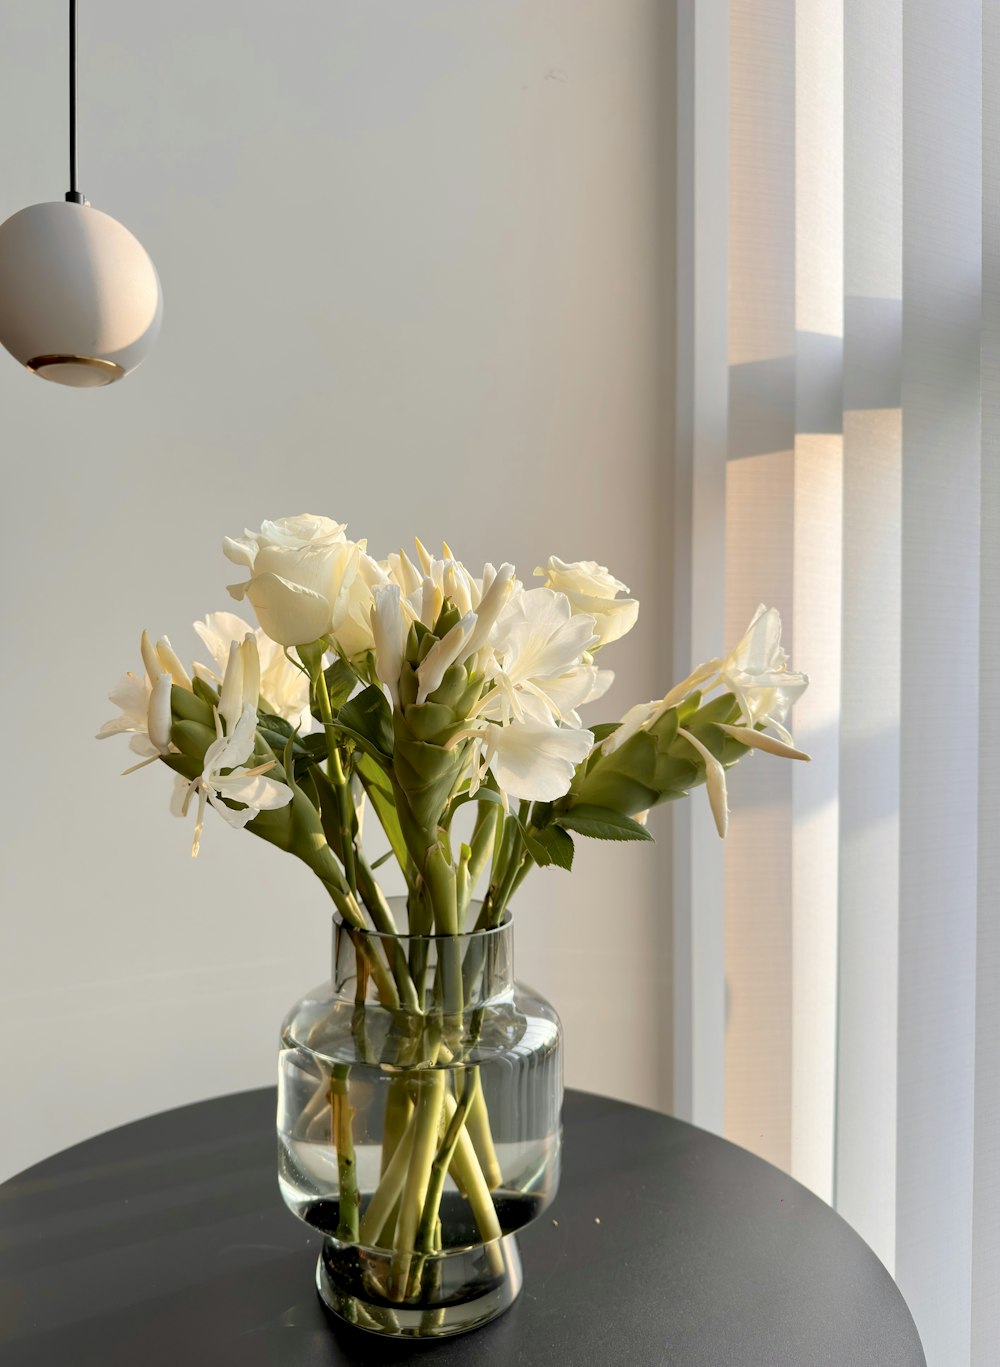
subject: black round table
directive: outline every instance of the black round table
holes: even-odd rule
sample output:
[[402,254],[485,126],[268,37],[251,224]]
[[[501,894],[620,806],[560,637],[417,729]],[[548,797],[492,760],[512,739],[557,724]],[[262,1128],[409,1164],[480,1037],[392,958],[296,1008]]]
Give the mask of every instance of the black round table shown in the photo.
[[802,1367],[926,1367],[911,1315],[887,1271],[848,1225],[802,1186],[738,1147],[675,1119],[595,1096],[569,1092],[565,1109],[565,1168],[561,1191],[552,1209],[519,1235],[526,1283],[512,1310],[484,1329],[430,1346],[383,1340],[339,1326],[323,1309],[313,1287],[318,1238],[284,1208],[275,1181],[274,1090],[264,1089],[176,1109],[108,1132],[40,1163],[0,1188],[0,1361],[7,1367],[322,1367],[404,1363],[427,1356],[423,1367]]

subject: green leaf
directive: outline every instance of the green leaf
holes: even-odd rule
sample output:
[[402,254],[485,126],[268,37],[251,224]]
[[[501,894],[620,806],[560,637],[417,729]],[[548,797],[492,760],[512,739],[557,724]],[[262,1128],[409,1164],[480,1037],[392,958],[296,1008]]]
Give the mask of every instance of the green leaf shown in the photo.
[[379,868],[394,856],[395,851],[391,848],[384,853],[372,862],[370,866],[373,871]]
[[348,700],[359,682],[358,676],[348,663],[339,658],[324,671],[326,681],[332,709],[337,712]]
[[553,865],[570,871],[572,867],[575,848],[572,837],[558,825],[552,824],[540,831],[529,836],[526,831],[522,832],[529,852],[536,863],[542,867]]
[[492,802],[503,807],[503,798],[498,791],[485,785],[481,785],[475,794],[463,793],[451,801],[449,808],[449,817],[458,807],[471,802]]
[[295,728],[284,718],[277,715],[261,712],[258,716],[258,729],[282,737],[286,740],[295,734]]
[[611,723],[602,723],[589,727],[594,737],[595,744],[599,743],[618,730],[621,724],[620,722],[613,722]]
[[299,746],[309,757],[311,761],[319,763],[325,762],[328,753],[325,736],[319,733],[313,733],[303,737],[299,737]]
[[564,828],[592,838],[625,841],[629,840],[646,841],[654,839],[646,827],[622,813],[609,808],[580,804],[557,814],[554,821]]
[[368,687],[341,707],[336,718],[335,726],[356,741],[368,753],[385,763],[391,762],[394,747],[391,711],[387,699],[380,688],[374,685]]
[[366,793],[387,836],[401,868],[405,870],[407,866],[408,852],[396,810],[394,794],[379,763],[365,753],[355,756],[355,767]]

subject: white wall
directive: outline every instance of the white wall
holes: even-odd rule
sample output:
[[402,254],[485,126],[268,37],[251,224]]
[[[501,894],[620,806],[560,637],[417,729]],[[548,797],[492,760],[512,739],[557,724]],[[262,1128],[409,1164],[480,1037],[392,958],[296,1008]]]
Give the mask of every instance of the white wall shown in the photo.
[[[199,861],[189,859],[190,831],[168,815],[169,776],[157,768],[121,779],[127,748],[91,739],[111,710],[104,696],[125,668],[136,668],[139,628],[168,633],[186,655],[193,649],[192,619],[228,604],[220,537],[271,516],[307,510],[336,515],[381,555],[418,533],[429,542],[445,537],[469,560],[513,558],[526,575],[549,553],[606,561],[646,601],[639,631],[619,649],[609,717],[660,687],[662,487],[661,267],[671,250],[659,171],[666,78],[657,0],[526,0],[522,3],[194,3],[148,6],[108,0],[81,7],[81,188],[135,231],[157,262],[166,296],[163,334],[147,366],[110,391],[75,392],[40,383],[0,353],[3,801],[0,1176],[105,1127],[190,1100],[270,1081],[276,1029],[286,1006],[326,971],[329,905],[306,871],[261,843],[211,822]],[[583,847],[576,874],[538,873],[519,899],[519,973],[554,999],[567,1022],[569,1083],[653,1104],[660,1100],[662,876],[654,848]],[[0,13],[0,216],[65,192],[65,4],[44,0]],[[610,932],[635,934],[632,951],[611,950]]]

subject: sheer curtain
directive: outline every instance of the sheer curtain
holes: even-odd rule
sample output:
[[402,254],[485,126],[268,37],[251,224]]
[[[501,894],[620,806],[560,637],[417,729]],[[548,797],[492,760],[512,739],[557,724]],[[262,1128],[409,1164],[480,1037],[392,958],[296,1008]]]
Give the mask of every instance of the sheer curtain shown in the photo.
[[812,766],[769,764],[759,756],[733,776],[730,801],[739,814],[721,857],[703,803],[674,812],[673,1073],[675,1109],[786,1168],[840,1210],[894,1272],[916,1318],[930,1367],[994,1367],[1000,1359],[1000,761],[1000,261],[1000,5],[983,0],[684,0],[677,10],[677,405],[675,514],[675,673],[736,638],[759,600],[781,608],[793,661],[815,680],[794,719],[795,739],[815,757]]

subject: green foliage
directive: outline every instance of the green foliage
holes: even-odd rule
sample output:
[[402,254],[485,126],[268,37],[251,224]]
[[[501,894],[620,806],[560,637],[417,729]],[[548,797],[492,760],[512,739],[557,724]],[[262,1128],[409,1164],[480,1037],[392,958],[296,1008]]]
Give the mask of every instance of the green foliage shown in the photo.
[[[555,820],[556,825],[592,838],[619,841],[647,841],[653,838],[645,826],[620,812],[609,808],[580,804],[556,815]],[[545,830],[553,830],[552,825]]]
[[408,859],[408,850],[401,828],[391,783],[380,763],[364,752],[359,752],[355,755],[354,766],[390,843],[392,849],[402,869],[406,870]]
[[[689,731],[723,764],[729,767],[745,754],[748,748],[719,729],[719,723],[728,724],[739,718],[739,705],[731,693],[722,694],[701,707],[701,695],[695,691],[678,706],[665,712],[649,730],[640,731],[607,756],[597,747],[578,770],[569,794],[556,805],[557,819],[564,825],[563,816],[583,808],[605,808],[631,817],[656,805],[686,796],[690,789],[705,781],[704,760],[678,732],[680,726]],[[615,728],[594,728],[596,736],[612,734]]]
[[202,771],[202,765],[200,760],[180,754],[169,754],[161,757],[163,763],[174,772],[189,781],[193,780],[199,777]]
[[352,739],[367,753],[387,767],[392,763],[394,747],[392,711],[384,694],[379,687],[373,685],[368,687],[341,707],[336,718],[336,728]]
[[325,678],[332,708],[335,713],[347,702],[359,682],[358,675],[350,665],[338,657],[336,661],[323,672]]
[[539,831],[529,834],[526,830],[522,832],[528,851],[535,863],[542,867],[553,865],[571,871],[575,849],[572,837],[560,825],[552,824]]

